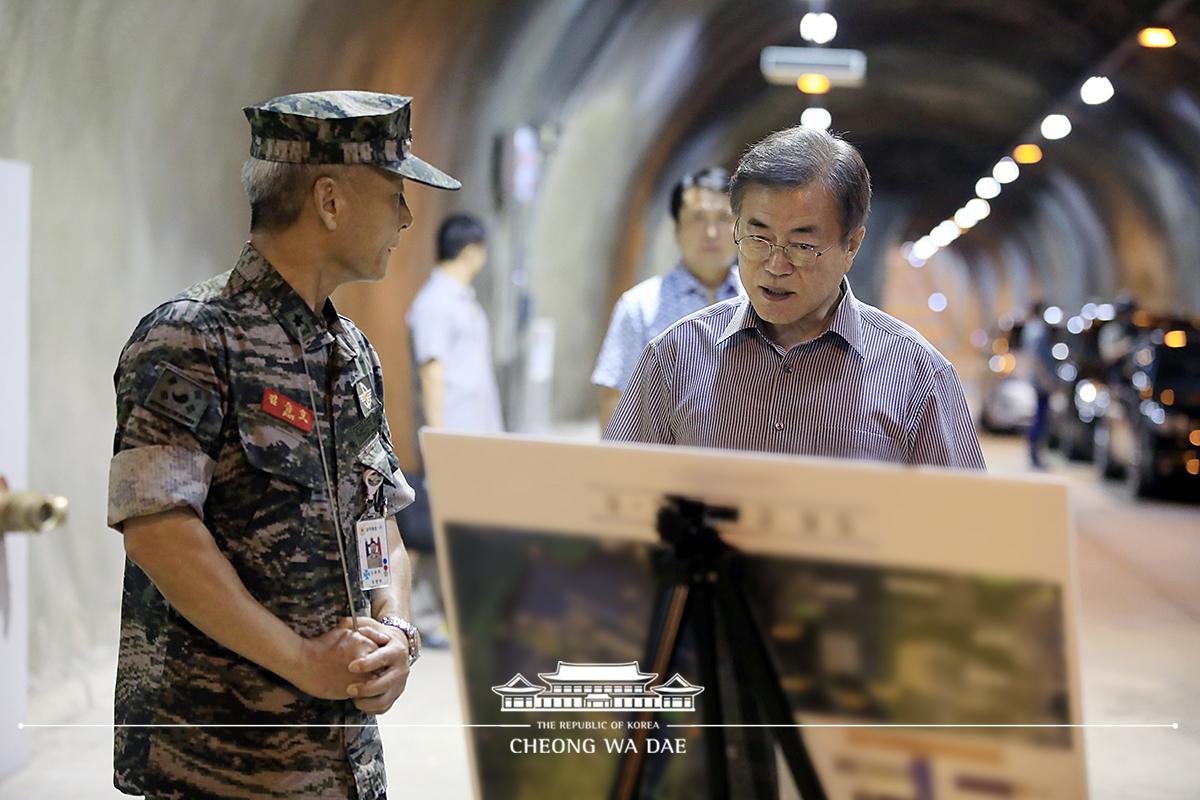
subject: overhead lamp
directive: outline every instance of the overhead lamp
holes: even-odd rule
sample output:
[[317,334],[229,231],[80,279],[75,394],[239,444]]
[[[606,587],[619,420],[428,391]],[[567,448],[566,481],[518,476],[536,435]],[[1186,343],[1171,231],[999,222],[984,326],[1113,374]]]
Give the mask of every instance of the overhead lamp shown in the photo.
[[935,292],[928,297],[928,307],[937,314],[944,311],[947,306],[947,299],[943,293],[939,292]]
[[999,184],[1007,184],[1016,180],[1019,175],[1019,168],[1013,159],[1008,157],[1004,157],[997,162],[993,169],[993,177]]
[[975,217],[971,215],[969,211],[965,207],[957,210],[952,218],[954,222],[960,229],[971,229],[978,221]]
[[820,107],[810,107],[801,114],[801,125],[807,128],[821,130],[827,130],[833,121],[829,111]]
[[989,203],[985,199],[979,198],[974,198],[966,203],[964,208],[976,221],[980,221],[986,218],[990,215],[991,208]]
[[810,12],[803,16],[800,23],[800,32],[803,39],[818,44],[825,44],[829,42],[835,37],[837,30],[837,20],[831,13],[818,13]]
[[939,248],[932,240],[929,235],[922,237],[912,244],[911,255],[925,262],[934,255]]
[[1081,85],[1080,94],[1081,100],[1087,105],[1098,105],[1108,101],[1114,94],[1114,89],[1110,80],[1103,76],[1091,76]]
[[797,87],[801,92],[806,94],[821,95],[828,93],[830,89],[831,85],[830,79],[825,75],[818,73],[805,73],[798,78],[797,83]]
[[987,200],[992,199],[999,195],[1001,191],[1001,186],[999,182],[991,177],[985,177],[976,182],[975,189],[976,195],[980,198]]
[[1013,157],[1016,162],[1023,165],[1035,164],[1041,161],[1043,157],[1042,149],[1036,144],[1026,143],[1017,146],[1013,152]]
[[1060,324],[1064,316],[1062,309],[1053,305],[1046,308],[1043,313],[1043,318],[1044,322],[1050,325],[1055,325]]
[[933,242],[940,247],[944,247],[956,240],[962,234],[959,225],[952,219],[948,219],[943,221],[931,231],[930,236]]
[[1149,48],[1166,48],[1173,47],[1176,43],[1176,39],[1173,33],[1169,28],[1148,27],[1141,30],[1138,35],[1138,41],[1141,46]]
[[1045,117],[1041,124],[1041,132],[1044,137],[1049,140],[1056,140],[1064,138],[1071,132],[1072,128],[1070,121],[1065,115],[1059,114],[1050,114]]

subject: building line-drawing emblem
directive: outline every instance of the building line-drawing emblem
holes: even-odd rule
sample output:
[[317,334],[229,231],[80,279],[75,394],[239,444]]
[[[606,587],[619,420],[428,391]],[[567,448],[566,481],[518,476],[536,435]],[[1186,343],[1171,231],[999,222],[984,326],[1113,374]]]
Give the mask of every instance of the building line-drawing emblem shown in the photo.
[[678,673],[658,685],[649,685],[659,677],[657,673],[641,672],[639,662],[607,663],[576,663],[559,661],[555,672],[537,674],[545,686],[532,683],[520,673],[515,674],[506,684],[492,687],[492,691],[501,697],[501,711],[528,712],[546,711],[555,712],[606,710],[613,711],[642,710],[695,711],[695,697],[704,691],[704,687],[691,684]]

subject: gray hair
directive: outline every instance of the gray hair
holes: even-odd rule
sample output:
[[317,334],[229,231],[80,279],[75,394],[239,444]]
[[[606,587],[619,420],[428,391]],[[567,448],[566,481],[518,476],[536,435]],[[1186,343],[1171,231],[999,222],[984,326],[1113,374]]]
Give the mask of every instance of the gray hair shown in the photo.
[[839,207],[843,243],[865,222],[869,212],[871,195],[870,175],[861,156],[856,148],[841,137],[823,130],[797,126],[772,133],[754,145],[741,157],[730,183],[730,202],[735,215],[740,215],[744,193],[751,184],[772,188],[801,188],[819,180],[832,193]]
[[323,175],[339,176],[340,166],[323,164],[319,165],[288,163],[249,158],[244,163],[241,170],[241,181],[251,208],[251,231],[276,232],[287,228],[298,219],[314,182]]

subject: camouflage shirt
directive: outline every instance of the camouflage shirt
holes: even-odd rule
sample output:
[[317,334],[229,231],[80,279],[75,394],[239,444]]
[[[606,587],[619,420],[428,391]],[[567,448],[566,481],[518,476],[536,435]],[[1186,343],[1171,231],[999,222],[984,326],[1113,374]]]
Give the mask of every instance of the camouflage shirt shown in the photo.
[[[234,269],[189,289],[144,317],[124,348],[115,375],[118,420],[109,485],[109,526],[119,529],[125,520],[178,507],[193,508],[254,598],[303,637],[320,635],[349,613],[333,518],[339,511],[349,572],[359,614],[369,614],[370,601],[360,584],[353,525],[369,508],[364,478],[370,469],[383,476],[384,514],[393,514],[414,497],[399,470],[383,409],[381,364],[365,336],[327,302],[321,315],[315,314],[262,256],[248,243]],[[114,721],[119,725],[204,724],[314,725],[288,728],[116,728],[114,784],[123,791],[161,797],[283,798],[352,797],[368,800],[384,795],[386,785],[380,739],[373,717],[359,712],[350,701],[325,701],[303,694],[283,679],[215,643],[171,608],[144,573],[126,560]],[[337,496],[331,509],[322,467],[321,440]]]

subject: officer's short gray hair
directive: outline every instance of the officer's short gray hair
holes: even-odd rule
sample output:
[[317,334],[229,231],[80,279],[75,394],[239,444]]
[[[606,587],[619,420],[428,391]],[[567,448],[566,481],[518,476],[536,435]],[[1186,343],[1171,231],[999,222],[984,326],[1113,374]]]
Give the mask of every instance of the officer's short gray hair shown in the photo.
[[752,185],[774,188],[800,188],[819,181],[830,190],[838,204],[843,243],[865,222],[869,212],[871,196],[870,176],[859,151],[839,136],[823,130],[798,126],[772,133],[751,147],[740,159],[730,183],[730,202],[735,215],[740,215],[745,190]]
[[241,172],[241,181],[250,204],[251,214],[251,231],[272,232],[283,230],[296,222],[315,181],[322,175],[338,176],[341,167],[324,164],[315,165],[277,162],[251,158],[244,162]]

